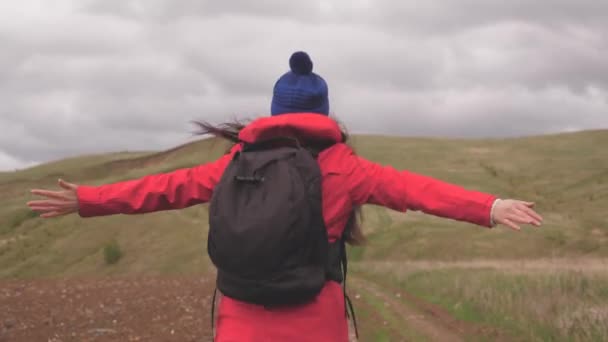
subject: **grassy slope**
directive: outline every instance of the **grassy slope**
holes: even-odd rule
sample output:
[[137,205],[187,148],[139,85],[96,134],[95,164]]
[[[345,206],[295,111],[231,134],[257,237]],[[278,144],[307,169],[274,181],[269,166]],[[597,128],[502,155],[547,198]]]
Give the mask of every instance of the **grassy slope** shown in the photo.
[[480,257],[503,258],[522,258],[585,255],[608,256],[608,224],[602,209],[608,207],[608,153],[600,147],[608,143],[608,131],[594,131],[582,133],[506,140],[451,140],[386,138],[382,137],[362,137],[358,139],[359,152],[368,158],[456,183],[469,188],[494,193],[504,197],[518,197],[537,202],[539,211],[545,216],[546,224],[542,230],[527,230],[517,234],[505,229],[488,230],[416,213],[400,214],[376,208],[368,209],[364,225],[371,238],[370,247],[359,253],[367,259],[427,259],[450,260]]
[[[36,217],[23,205],[31,197],[28,192],[31,187],[54,187],[58,177],[81,184],[95,185],[136,178],[149,174],[165,172],[215,159],[223,153],[227,146],[222,142],[208,140],[182,146],[160,153],[117,154],[83,157],[56,162],[22,171],[0,174],[0,190],[3,195],[0,211],[0,277],[27,277],[105,274],[150,273],[155,274],[205,271],[207,263],[204,251],[204,243],[207,215],[206,206],[193,207],[180,211],[173,211],[136,216],[112,216],[84,220],[75,215],[52,220],[43,220]],[[114,238],[118,241],[125,254],[120,263],[112,267],[104,267],[103,246]]]
[[[467,259],[476,257],[519,258],[584,255],[608,256],[608,225],[602,209],[608,208],[608,154],[600,147],[608,145],[608,131],[589,131],[580,133],[505,140],[456,140],[363,136],[355,137],[354,144],[360,154],[372,160],[432,176],[462,185],[468,188],[495,193],[505,197],[519,197],[536,201],[546,220],[545,228],[515,233],[503,229],[487,230],[470,225],[412,212],[405,215],[374,207],[365,209],[364,227],[372,242],[367,248],[353,251],[352,257],[370,260],[434,259],[439,260]],[[82,220],[75,216],[52,220],[43,220],[33,217],[23,204],[31,197],[27,190],[33,187],[52,187],[58,176],[82,184],[101,184],[189,166],[216,158],[227,148],[223,142],[203,141],[160,153],[103,155],[69,159],[21,171],[0,174],[0,191],[2,195],[0,212],[0,277],[41,276],[103,272],[188,272],[197,270],[204,261],[203,247],[207,213],[204,205],[181,211],[158,213],[141,216],[118,216]],[[102,245],[115,236],[126,251],[125,262],[110,271],[103,267],[100,256]]]
[[[518,197],[536,201],[547,222],[543,228],[514,233],[503,228],[490,230],[416,213],[401,214],[374,207],[365,208],[364,226],[371,242],[367,247],[350,250],[352,260],[394,262],[409,260],[502,260],[571,257],[599,258],[608,256],[608,223],[603,211],[608,205],[608,153],[601,146],[608,146],[608,131],[589,131],[579,133],[501,140],[459,140],[365,136],[358,136],[353,140],[358,153],[372,160],[432,176],[473,189],[495,193],[503,197]],[[206,206],[198,206],[184,210],[136,216],[117,216],[82,220],[76,216],[44,221],[29,213],[23,203],[29,199],[28,188],[54,186],[57,177],[84,184],[102,184],[194,165],[219,157],[226,147],[223,143],[210,140],[187,145],[161,153],[122,153],[68,159],[22,171],[0,173],[0,278],[46,277],[103,274],[160,274],[205,272],[209,265],[204,251],[207,214]],[[560,338],[584,340],[586,331],[591,331],[594,337],[607,337],[608,327],[600,324],[589,326],[575,323],[603,319],[608,301],[605,290],[606,278],[573,273],[551,274],[546,272],[518,274],[488,269],[462,271],[449,268],[431,271],[378,272],[415,294],[445,306],[460,318],[489,323],[516,332],[526,340]],[[126,254],[117,265],[105,266],[103,259],[103,246],[113,239],[117,240]],[[572,313],[569,317],[549,303],[558,296],[570,299],[560,303]],[[540,307],[535,303],[547,291]]]

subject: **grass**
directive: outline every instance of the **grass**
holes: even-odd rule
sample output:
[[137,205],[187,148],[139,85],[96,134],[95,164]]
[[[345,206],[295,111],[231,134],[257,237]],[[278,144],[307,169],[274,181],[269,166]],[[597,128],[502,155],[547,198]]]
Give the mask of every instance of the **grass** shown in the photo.
[[389,275],[371,268],[361,271],[369,275],[388,279],[399,287],[428,301],[442,306],[450,311],[455,317],[465,321],[478,322],[503,329],[526,341],[599,341],[608,340],[608,272],[604,271],[599,273],[567,270],[558,270],[530,272],[513,270],[452,268],[417,270],[406,272],[395,272],[394,268]]
[[[524,198],[538,202],[538,210],[546,217],[543,229],[514,233],[503,228],[491,230],[413,212],[403,214],[372,206],[364,208],[364,230],[371,241],[367,247],[350,249],[351,260],[464,260],[487,257],[509,259],[588,256],[608,257],[608,223],[603,211],[608,205],[608,160],[599,146],[608,145],[608,131],[590,131],[578,133],[511,139],[479,140],[354,136],[353,143],[357,152],[370,160],[425,174],[476,190],[492,192],[503,197]],[[78,184],[99,185],[195,165],[218,158],[227,148],[226,144],[210,139],[189,144],[164,152],[121,153],[73,158],[15,172],[5,172],[0,175],[0,190],[3,194],[0,210],[0,277],[18,277],[22,275],[79,274],[106,272],[95,260],[107,240],[117,234],[121,234],[121,244],[128,256],[114,272],[149,272],[156,273],[189,272],[204,266],[204,238],[207,227],[205,205],[194,209],[137,216],[117,216],[83,220],[77,217],[48,220],[39,219],[23,205],[32,198],[27,191],[35,187],[56,188],[57,175]]]
[[[55,220],[46,220],[35,218],[27,221],[12,232],[11,237],[0,237],[6,243],[0,244],[0,277],[21,278],[66,276],[89,275],[146,274],[183,274],[202,273],[207,271],[209,263],[205,253],[205,233],[207,218],[206,210],[200,207],[195,207],[184,210],[138,216],[118,216],[90,219],[85,221],[76,216],[65,217]],[[110,268],[105,267],[103,249],[107,241],[116,239],[125,253],[119,263]]]
[[354,302],[358,324],[359,338],[363,341],[390,341],[391,333],[388,327],[384,326],[382,315],[378,315],[376,307],[369,302],[372,301],[371,297],[363,296],[355,304]]
[[8,223],[1,227],[0,234],[6,234],[18,227],[26,221],[30,219],[38,217],[37,213],[32,211],[27,208],[22,208],[14,211],[14,212],[9,218]]
[[[110,183],[156,173],[169,172],[179,168],[193,166],[219,157],[227,147],[225,143],[209,140],[192,143],[168,151],[156,153],[123,153],[67,159],[21,171],[0,174],[0,190],[5,194],[0,201],[0,278],[21,278],[90,275],[147,273],[154,274],[198,273],[206,271],[209,263],[205,254],[205,235],[207,227],[207,217],[206,206],[199,206],[179,211],[173,211],[134,216],[111,216],[84,220],[75,215],[49,220],[39,218],[25,206],[25,202],[33,198],[28,192],[32,187],[57,188],[56,181],[58,176],[75,183],[93,185]],[[125,254],[120,263],[111,268],[104,267],[103,247],[105,243],[116,237]]]
[[[350,250],[353,260],[465,260],[490,256],[494,258],[515,259],[568,256],[608,257],[608,224],[602,210],[608,206],[608,160],[599,146],[608,145],[608,131],[590,131],[580,133],[513,139],[479,140],[354,136],[353,143],[360,155],[380,163],[425,174],[473,189],[495,193],[503,197],[517,197],[536,201],[540,212],[545,216],[545,228],[515,233],[502,229],[489,230],[413,212],[403,214],[372,206],[365,208],[363,227],[370,240],[369,246]],[[118,216],[83,220],[77,217],[48,220],[39,219],[25,208],[24,203],[33,197],[27,193],[33,187],[56,187],[57,176],[79,184],[98,185],[196,165],[219,157],[227,148],[226,144],[210,139],[188,144],[165,152],[120,153],[67,159],[21,171],[3,173],[0,177],[0,190],[4,194],[0,208],[0,264],[0,277],[18,277],[23,275],[80,274],[106,272],[96,259],[105,241],[117,234],[121,235],[121,245],[128,255],[112,273],[148,272],[157,273],[190,272],[205,265],[204,238],[207,226],[205,206],[190,210],[152,214],[132,217]]]
[[361,341],[392,341],[396,340],[419,341],[424,341],[424,338],[420,335],[397,315],[386,307],[383,301],[372,293],[362,288],[350,286],[349,292],[353,301],[354,308],[358,324],[359,336]]
[[399,338],[408,340],[409,341],[422,341],[421,337],[416,335],[414,330],[407,326],[406,322],[403,322],[402,317],[397,316],[386,307],[384,302],[373,294],[361,288],[357,288],[357,292],[366,303],[372,308],[375,313],[379,314],[380,321],[375,324],[373,328],[368,334],[373,336],[373,341],[390,341],[389,337],[392,335],[398,335]]

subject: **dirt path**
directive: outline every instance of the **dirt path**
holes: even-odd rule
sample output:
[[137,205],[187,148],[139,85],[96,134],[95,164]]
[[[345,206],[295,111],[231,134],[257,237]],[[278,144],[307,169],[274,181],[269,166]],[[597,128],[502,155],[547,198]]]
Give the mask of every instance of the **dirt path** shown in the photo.
[[[211,295],[215,285],[211,277],[190,277],[146,277],[17,281],[0,281],[0,342],[12,342],[119,341],[211,341],[210,316]],[[349,291],[356,309],[360,313],[359,328],[364,337],[360,341],[460,341],[480,331],[455,320],[443,310],[400,291],[353,275],[349,280]],[[386,334],[381,339],[373,334],[378,328]]]
[[464,329],[448,314],[437,308],[432,307],[430,304],[422,302],[401,291],[395,292],[389,291],[377,284],[359,277],[351,277],[349,280],[350,292],[364,291],[380,300],[388,315],[395,317],[397,322],[403,323],[397,328],[405,341],[407,333],[404,329],[411,329],[410,334],[415,334],[425,340],[434,341],[458,342],[463,341],[463,337],[466,333]]
[[429,270],[453,268],[466,269],[494,269],[507,272],[520,273],[552,272],[571,271],[591,273],[599,272],[604,274],[608,269],[608,259],[604,258],[547,258],[549,259],[517,260],[494,260],[450,261],[446,262],[438,261],[372,261],[358,262],[357,267],[364,269],[373,269],[381,271],[388,271],[401,274],[423,270]]

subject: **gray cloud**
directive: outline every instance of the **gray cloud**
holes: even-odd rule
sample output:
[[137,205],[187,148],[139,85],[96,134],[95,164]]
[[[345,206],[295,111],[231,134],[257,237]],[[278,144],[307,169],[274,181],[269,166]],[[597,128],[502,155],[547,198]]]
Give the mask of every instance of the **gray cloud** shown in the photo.
[[289,53],[303,48],[313,56],[316,71],[329,82],[332,110],[353,132],[410,135],[473,136],[511,136],[608,127],[608,23],[601,17],[608,12],[608,3],[593,0],[517,1],[506,2],[481,0],[447,1],[348,0],[293,3],[279,0],[256,2],[247,1],[91,0],[56,0],[52,5],[42,0],[25,0],[18,3],[0,4],[0,111],[0,171],[78,154],[123,150],[143,150],[168,148],[191,139],[189,120],[200,119],[218,122],[235,117],[254,117],[268,112],[273,83],[287,68]]

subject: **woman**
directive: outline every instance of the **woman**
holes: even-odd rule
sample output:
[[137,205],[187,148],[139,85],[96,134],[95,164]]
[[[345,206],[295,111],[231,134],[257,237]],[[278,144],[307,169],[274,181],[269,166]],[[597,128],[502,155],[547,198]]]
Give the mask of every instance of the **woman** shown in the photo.
[[[400,171],[368,161],[356,155],[345,143],[345,137],[336,122],[329,117],[328,89],[324,79],[312,72],[312,62],[306,53],[297,52],[290,59],[291,70],[282,76],[275,85],[270,117],[261,118],[244,127],[224,126],[219,128],[203,124],[204,131],[238,141],[226,155],[211,163],[163,174],[147,176],[140,179],[99,186],[80,186],[59,180],[62,191],[32,190],[33,194],[48,198],[29,202],[28,206],[46,218],[75,213],[85,217],[119,214],[132,214],[182,208],[209,201],[228,164],[244,144],[281,136],[293,137],[309,146],[323,146],[317,158],[322,177],[322,211],[329,241],[334,242],[341,238],[352,213],[362,204],[376,204],[399,211],[415,210],[442,217],[468,222],[487,227],[502,224],[519,231],[521,224],[541,225],[542,219],[532,208],[532,203],[515,200],[501,200],[492,195],[464,189],[458,186],[406,171]],[[216,331],[216,341],[348,341],[348,332],[343,290],[337,281],[328,280],[314,299],[303,304],[275,309],[245,302],[226,296],[220,301]],[[360,234],[351,234],[351,238],[360,239]]]

